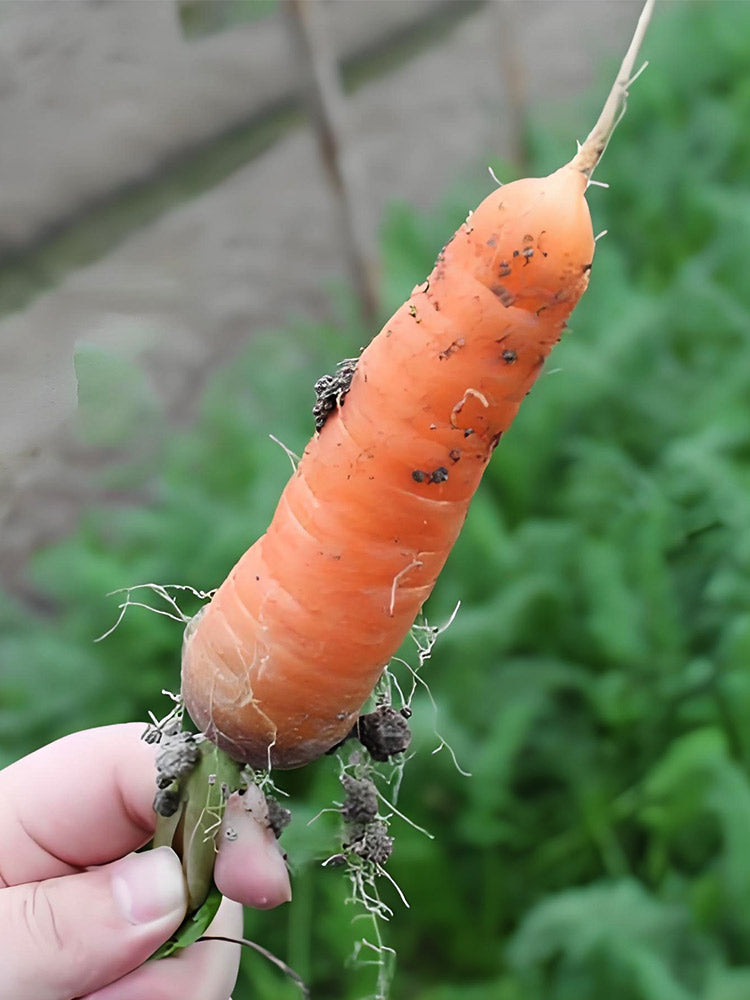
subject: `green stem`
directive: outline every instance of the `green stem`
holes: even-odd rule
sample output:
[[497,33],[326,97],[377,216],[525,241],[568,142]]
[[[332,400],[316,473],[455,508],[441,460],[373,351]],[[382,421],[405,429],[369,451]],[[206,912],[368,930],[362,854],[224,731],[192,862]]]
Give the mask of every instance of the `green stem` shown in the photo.
[[181,860],[187,889],[188,908],[185,920],[169,941],[158,950],[154,957],[165,957],[193,943],[206,930],[217,910],[221,897],[214,885],[213,874],[219,832],[226,802],[230,794],[244,787],[243,767],[210,742],[205,740],[198,743],[198,760],[189,772],[177,780],[176,787],[179,797],[176,810],[169,816],[158,815],[152,847],[170,846]]

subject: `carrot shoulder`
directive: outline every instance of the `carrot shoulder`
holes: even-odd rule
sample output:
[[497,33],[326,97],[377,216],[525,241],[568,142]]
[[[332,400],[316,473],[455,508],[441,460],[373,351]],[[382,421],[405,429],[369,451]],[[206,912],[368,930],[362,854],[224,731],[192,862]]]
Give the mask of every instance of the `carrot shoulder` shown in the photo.
[[186,706],[196,725],[231,756],[256,766],[296,767],[318,757],[348,734],[362,706],[429,595],[457,537],[490,455],[534,382],[588,283],[595,242],[585,193],[589,178],[622,111],[628,81],[653,1],[649,0],[602,117],[572,162],[545,178],[524,179],[499,188],[486,198],[442,250],[433,269],[359,357],[347,395],[314,436],[281,497],[268,531],[244,554],[206,608],[187,628],[183,651],[182,688]]

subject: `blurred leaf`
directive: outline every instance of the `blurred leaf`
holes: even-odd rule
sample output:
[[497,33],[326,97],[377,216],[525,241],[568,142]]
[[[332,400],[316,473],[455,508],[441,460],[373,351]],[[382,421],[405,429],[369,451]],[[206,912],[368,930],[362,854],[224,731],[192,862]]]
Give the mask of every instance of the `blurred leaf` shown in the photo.
[[570,890],[548,898],[529,912],[508,948],[509,961],[520,971],[533,973],[532,980],[543,982],[544,996],[552,998],[573,996],[565,986],[570,979],[577,983],[580,1000],[616,995],[641,1000],[698,1000],[703,965],[708,955],[706,944],[690,926],[689,916],[678,906],[662,903],[651,897],[637,882],[625,881]]

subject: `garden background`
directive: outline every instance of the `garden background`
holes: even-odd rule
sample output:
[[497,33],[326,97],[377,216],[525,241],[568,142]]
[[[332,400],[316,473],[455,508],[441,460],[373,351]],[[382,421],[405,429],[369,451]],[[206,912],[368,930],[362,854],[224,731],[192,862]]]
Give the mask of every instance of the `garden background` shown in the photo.
[[[750,4],[664,2],[644,47],[651,66],[634,86],[628,111],[597,175],[611,186],[589,192],[599,242],[589,290],[556,353],[496,455],[426,614],[437,624],[462,604],[425,670],[438,711],[425,696],[415,701],[413,758],[406,767],[398,805],[434,839],[395,819],[391,871],[407,898],[383,932],[398,954],[393,1000],[746,1000],[750,995],[750,295],[745,275],[750,249]],[[112,589],[146,581],[213,587],[267,523],[290,467],[270,433],[298,453],[311,433],[312,382],[370,339],[346,280],[314,139],[295,101],[283,27],[274,3],[88,4],[24,4],[0,3],[0,117],[7,139],[0,155],[0,401],[2,448],[0,507],[0,762],[7,762],[68,731],[167,711],[160,691],[177,685],[180,626],[135,608],[105,642],[93,643],[117,616]],[[324,4],[348,92],[342,137],[384,316],[428,273],[439,247],[492,185],[488,163],[502,180],[559,166],[592,124],[638,13],[634,3],[526,3]],[[358,933],[342,873],[319,865],[330,852],[336,817],[306,822],[338,796],[335,762],[328,758],[279,782],[289,792],[295,821],[283,837],[294,871],[292,905],[247,919],[247,933],[285,958],[328,1000],[355,1000],[371,988],[371,971],[347,964]],[[294,997],[296,991],[256,956],[246,957],[234,1000]],[[106,129],[87,128],[87,111],[105,104]],[[449,743],[468,778],[438,746],[435,728]]]

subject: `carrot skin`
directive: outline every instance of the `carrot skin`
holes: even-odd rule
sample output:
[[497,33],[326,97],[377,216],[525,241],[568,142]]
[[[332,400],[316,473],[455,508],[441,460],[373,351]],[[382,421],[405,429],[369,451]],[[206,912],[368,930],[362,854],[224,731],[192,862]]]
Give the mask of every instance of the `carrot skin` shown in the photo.
[[568,164],[548,177],[519,180],[491,193],[443,249],[429,278],[414,291],[360,356],[346,399],[314,436],[283,493],[268,531],[244,554],[184,639],[182,685],[186,707],[197,726],[232,756],[257,767],[293,768],[315,759],[346,736],[390,657],[395,653],[433,587],[464,522],[468,507],[499,436],[508,428],[587,285],[595,246],[585,192],[588,178]]

